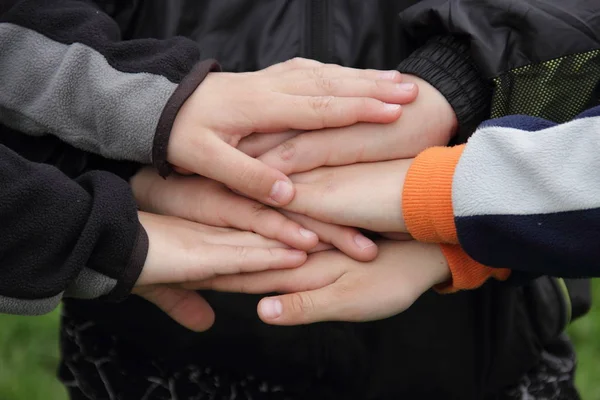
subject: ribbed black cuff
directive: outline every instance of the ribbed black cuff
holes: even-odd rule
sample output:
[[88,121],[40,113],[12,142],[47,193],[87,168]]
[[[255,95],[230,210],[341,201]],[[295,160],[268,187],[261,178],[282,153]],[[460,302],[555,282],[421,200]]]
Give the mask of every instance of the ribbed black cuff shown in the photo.
[[210,72],[217,72],[221,70],[220,65],[214,60],[210,59],[198,63],[182,81],[171,96],[163,110],[157,126],[153,143],[152,156],[153,164],[161,176],[165,177],[172,173],[172,167],[167,160],[167,152],[171,131],[176,117],[179,111],[185,102],[194,92]]
[[433,38],[400,63],[397,69],[403,73],[414,75],[426,81],[436,88],[447,100],[455,112],[459,125],[457,138],[462,143],[489,114],[492,91],[491,85],[482,77],[470,55],[469,46],[466,41],[450,36],[440,36]]
[[130,294],[141,273],[147,258],[149,247],[149,239],[146,231],[143,226],[139,222],[138,234],[137,238],[132,249],[128,264],[123,271],[117,282],[117,285],[102,299],[112,302],[118,302],[127,298]]

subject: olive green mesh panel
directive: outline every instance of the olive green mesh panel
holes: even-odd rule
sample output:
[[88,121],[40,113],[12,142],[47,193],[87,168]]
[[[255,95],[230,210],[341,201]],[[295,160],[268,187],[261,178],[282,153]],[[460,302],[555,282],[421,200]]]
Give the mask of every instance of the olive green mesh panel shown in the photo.
[[588,52],[567,56],[534,65],[530,65],[512,70],[494,79],[494,93],[490,117],[495,118],[513,114],[522,114],[544,118],[559,123],[568,121],[586,109],[600,104],[599,94],[600,84],[600,49]]

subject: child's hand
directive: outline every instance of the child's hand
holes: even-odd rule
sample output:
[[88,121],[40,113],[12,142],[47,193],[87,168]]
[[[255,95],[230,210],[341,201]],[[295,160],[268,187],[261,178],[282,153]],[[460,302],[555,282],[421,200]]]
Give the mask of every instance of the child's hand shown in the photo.
[[184,104],[175,119],[168,145],[167,159],[173,166],[214,179],[253,198],[270,205],[285,205],[293,198],[294,190],[286,176],[235,149],[241,139],[254,132],[279,132],[291,129],[309,130],[352,125],[358,122],[388,123],[396,120],[401,114],[400,104],[413,101],[417,94],[417,86],[407,88],[399,84],[402,78],[398,71],[386,72],[370,70],[360,70],[322,64],[312,60],[296,59],[257,72],[245,73],[210,73]]
[[240,149],[288,175],[294,173],[308,171],[323,166],[333,166],[346,165],[362,162],[373,162],[397,159],[413,158],[425,148],[433,146],[446,146],[457,128],[457,122],[455,114],[447,100],[433,87],[423,80],[403,74],[404,81],[416,82],[419,87],[419,94],[417,99],[403,108],[403,117],[392,123],[384,125],[376,124],[358,124],[348,127],[301,133],[297,132],[286,132],[268,137],[262,134],[251,135],[240,143]]
[[311,255],[304,265],[295,269],[220,277],[197,284],[185,284],[185,287],[258,294],[271,292],[290,293],[262,299],[258,306],[258,314],[265,323],[277,325],[295,325],[326,321],[351,321],[356,322],[383,319],[402,312],[412,305],[422,294],[433,286],[450,279],[450,272],[439,246],[412,241],[406,242],[392,242],[379,242],[379,256],[370,263],[357,262],[336,251],[328,251]]
[[296,194],[294,198],[284,209],[308,216],[327,223],[352,226],[378,232],[406,232],[402,209],[402,194],[405,177],[412,160],[396,160],[373,163],[367,163],[336,167],[324,167],[308,172],[301,173],[290,176],[296,188]]
[[139,219],[148,236],[149,243],[148,254],[142,271],[136,283],[133,292],[152,302],[181,324],[193,330],[207,330],[214,322],[214,313],[206,301],[196,293],[168,285],[194,281],[199,281],[227,274],[235,274],[260,271],[279,268],[294,268],[304,263],[307,256],[303,251],[289,249],[286,245],[250,232],[243,232],[230,229],[212,227],[177,218],[156,215],[139,212]]
[[338,226],[320,222],[308,217],[286,212],[282,213],[258,202],[233,193],[223,185],[215,181],[197,176],[186,177],[174,175],[164,179],[151,168],[147,167],[139,171],[131,180],[132,191],[141,210],[157,214],[173,216],[213,226],[236,229],[255,232],[267,238],[275,239],[292,247],[307,251],[312,251],[326,248],[322,246],[316,247],[319,241],[326,244],[331,244],[352,257],[364,261],[372,260],[378,254],[376,245],[353,228]]

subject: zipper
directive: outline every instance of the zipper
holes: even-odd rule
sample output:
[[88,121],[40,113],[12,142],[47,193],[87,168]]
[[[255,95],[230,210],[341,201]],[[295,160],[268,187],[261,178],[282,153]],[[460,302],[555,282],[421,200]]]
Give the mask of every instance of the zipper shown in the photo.
[[307,58],[314,59],[321,62],[329,63],[331,55],[329,43],[329,0],[308,0],[308,36],[306,52]]

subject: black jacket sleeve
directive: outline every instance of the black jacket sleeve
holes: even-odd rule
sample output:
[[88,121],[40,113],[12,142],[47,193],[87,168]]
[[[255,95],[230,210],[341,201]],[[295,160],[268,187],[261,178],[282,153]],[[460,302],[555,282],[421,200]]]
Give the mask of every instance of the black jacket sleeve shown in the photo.
[[428,82],[438,90],[447,100],[455,112],[458,123],[459,137],[470,134],[489,115],[492,87],[483,77],[472,59],[467,41],[450,35],[432,38],[399,64],[398,70],[404,73],[415,75]]
[[[458,38],[465,46],[473,64],[487,83],[492,85],[490,116],[495,118],[507,115],[520,114],[540,117],[560,123],[570,120],[585,110],[598,104],[596,89],[600,83],[600,2],[593,0],[575,0],[566,2],[562,0],[423,0],[403,11],[400,15],[402,32],[408,42],[417,46],[430,46],[431,41],[440,36]],[[460,142],[464,142],[471,132],[461,132]],[[416,55],[429,61],[433,58],[427,55]],[[455,106],[458,115],[461,108]],[[455,78],[461,74],[452,74]]]
[[212,60],[201,61],[201,55],[196,43],[181,37],[165,40],[145,39],[124,41],[118,24],[92,0],[8,0],[0,2],[0,67],[2,74],[0,81],[0,122],[17,130],[32,135],[52,134],[80,149],[102,155],[107,158],[148,163],[153,162],[163,173],[167,173],[166,152],[170,131],[176,115],[182,105],[210,71],[218,70],[218,65]]
[[440,35],[455,35],[465,38],[469,43],[472,56],[479,69],[485,78],[491,79],[511,70],[528,65],[536,64],[561,57],[600,49],[600,21],[597,16],[600,11],[600,3],[595,0],[518,0],[423,0],[401,13],[401,26],[416,43],[425,43],[429,38]]
[[72,181],[53,166],[27,161],[5,146],[0,145],[0,266],[0,312],[33,315],[48,312],[56,307],[62,297],[121,299],[130,292],[144,265],[148,247],[147,236],[137,217],[137,209],[127,182],[107,172],[89,172]]

